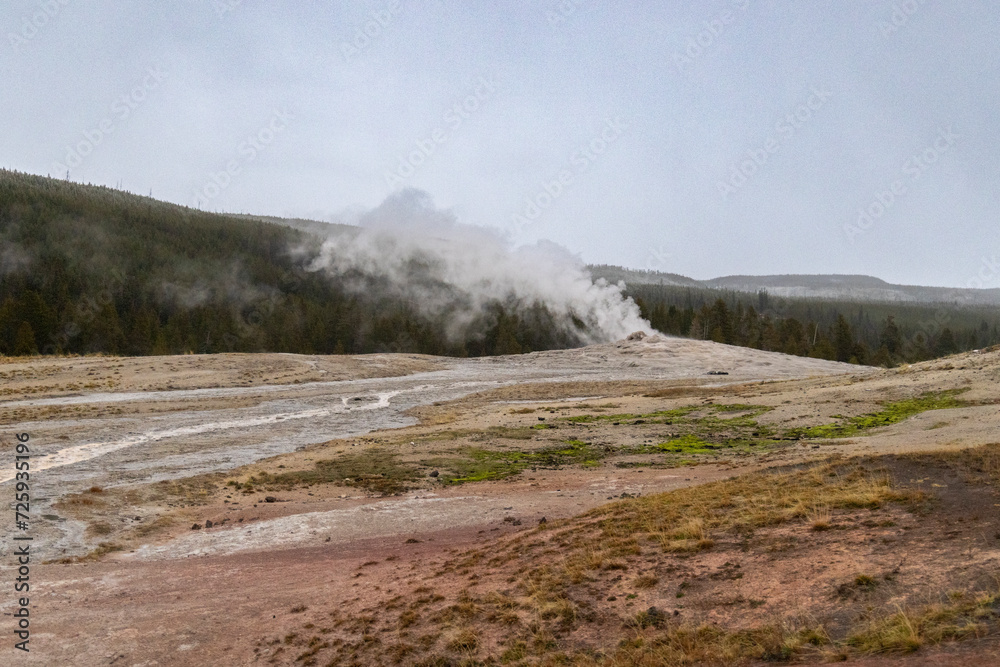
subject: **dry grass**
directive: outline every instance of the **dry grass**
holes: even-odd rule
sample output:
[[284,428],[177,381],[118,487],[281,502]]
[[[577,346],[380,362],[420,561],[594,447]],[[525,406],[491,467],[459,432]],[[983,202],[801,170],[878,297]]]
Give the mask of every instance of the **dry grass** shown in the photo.
[[796,654],[804,652],[819,653],[816,649],[829,641],[824,628],[808,626],[797,628],[769,625],[743,631],[727,632],[709,624],[696,627],[669,627],[643,632],[621,642],[619,646],[608,654],[600,657],[580,655],[573,656],[569,664],[584,666],[619,667],[643,666],[720,665],[745,664],[750,660],[773,661],[786,661]]
[[[383,631],[400,640],[385,646],[360,634],[338,646],[333,661],[357,659],[359,664],[375,664],[381,659],[404,659],[409,664],[641,665],[731,664],[749,660],[782,660],[810,655],[837,656],[845,651],[864,652],[866,629],[854,629],[850,645],[843,637],[834,641],[819,622],[781,619],[747,628],[727,628],[676,617],[654,607],[624,617],[603,607],[605,599],[612,601],[631,589],[630,599],[655,592],[672,563],[722,544],[742,543],[756,531],[794,522],[807,529],[837,513],[897,504],[922,508],[923,494],[895,487],[887,473],[870,460],[837,461],[797,469],[756,473],[663,494],[620,500],[569,520],[553,521],[483,549],[466,552],[443,564],[433,577],[447,581],[491,579],[508,583],[481,593],[465,588],[450,601],[423,586],[393,602],[401,611],[390,616]],[[891,614],[871,615],[892,627]],[[582,645],[575,637],[579,631],[592,638]],[[418,635],[434,638],[422,643],[411,640]],[[684,597],[685,585],[682,581],[676,597]]]
[[111,534],[113,531],[112,526],[108,523],[101,520],[90,525],[87,530],[88,536],[105,536]]
[[[699,569],[710,559],[721,560],[753,543],[764,549],[775,532],[815,536],[805,541],[834,539],[818,532],[856,527],[859,515],[876,527],[887,524],[876,514],[858,510],[879,510],[897,520],[903,508],[917,521],[940,505],[923,493],[894,485],[889,459],[833,460],[796,469],[759,472],[668,493],[620,500],[568,520],[554,521],[491,544],[488,548],[464,552],[441,564],[427,580],[438,582],[434,589],[424,586],[392,598],[394,613],[354,629],[340,637],[318,664],[513,665],[576,665],[598,667],[749,664],[762,661],[833,662],[860,655],[905,652],[951,640],[980,636],[996,630],[1000,616],[1000,594],[977,587],[955,590],[931,605],[886,602],[908,599],[892,589],[894,577],[854,572],[842,586],[849,594],[828,597],[842,612],[840,619],[784,616],[779,609],[746,614],[764,601],[743,599],[732,604],[745,604],[724,622],[712,623],[695,611],[708,600],[704,578],[688,586],[685,562]],[[924,455],[917,462],[935,470],[943,463],[974,482],[1000,485],[1000,444],[960,452]],[[678,598],[697,594],[694,604],[677,603],[687,610],[678,615],[649,603],[675,593]],[[724,582],[743,577],[736,560],[717,567],[715,590],[726,591]],[[722,553],[696,556],[714,548]],[[362,613],[377,613],[378,605]]]
[[[594,620],[593,614],[569,615],[566,604],[552,604],[546,615],[533,615],[491,633],[490,618],[474,611],[448,621],[435,618],[436,631],[419,635],[416,645],[407,641],[383,645],[372,629],[374,618],[355,619],[350,625],[361,635],[358,642],[333,641],[337,654],[328,664],[385,664],[379,656],[387,657],[390,663],[424,665],[573,665],[583,667],[677,667],[691,665],[735,665],[791,661],[815,663],[838,662],[859,655],[913,652],[922,646],[986,634],[997,622],[1000,597],[997,593],[982,593],[972,596],[957,592],[941,603],[914,610],[869,608],[864,617],[844,637],[833,637],[823,624],[810,620],[777,620],[748,628],[728,629],[717,625],[680,622],[652,607],[635,615],[616,628],[609,628],[600,648],[584,649],[565,639],[572,626]],[[507,595],[493,592],[482,598],[507,608],[514,616],[524,605]],[[416,614],[405,612],[408,622],[386,636],[414,639]],[[314,638],[308,644],[292,632],[283,641],[313,649],[319,644]]]
[[828,507],[816,508],[810,516],[809,519],[811,531],[819,532],[825,531],[832,528],[832,513]]
[[260,471],[240,481],[230,480],[227,485],[246,494],[262,491],[274,491],[321,484],[334,484],[361,488],[382,495],[393,495],[405,491],[413,481],[417,479],[417,474],[413,468],[399,463],[397,454],[379,448],[372,448],[360,453],[344,453],[330,459],[317,460],[311,469],[282,471],[271,473]]
[[[522,608],[532,617],[567,627],[587,612],[573,595],[576,586],[594,582],[599,572],[613,570],[626,571],[657,562],[656,552],[683,555],[713,548],[717,540],[742,539],[759,529],[794,521],[805,522],[816,516],[817,507],[825,511],[880,507],[888,503],[917,504],[923,499],[922,493],[894,488],[887,474],[855,462],[835,462],[782,473],[762,472],[663,494],[624,500],[593,510],[574,520],[548,523],[496,553],[485,563],[492,568],[525,563],[517,578]],[[764,639],[773,635],[771,631],[727,637],[721,649],[715,638],[711,643],[719,656],[734,654],[759,657],[775,654],[779,644]],[[669,652],[687,645],[689,653],[716,635],[689,628],[679,632],[662,649]],[[636,588],[655,586],[655,574],[635,578]],[[552,559],[542,559],[540,555],[555,544],[559,547]],[[466,565],[487,555],[471,553]],[[545,563],[532,567],[532,561]]]
[[[568,532],[578,544],[586,541],[590,549],[610,557],[626,556],[643,540],[656,541],[666,551],[693,551],[710,548],[712,540],[721,533],[746,537],[761,528],[804,519],[818,520],[817,507],[826,512],[838,509],[876,508],[891,502],[913,505],[924,498],[919,492],[894,488],[887,474],[868,469],[856,462],[823,464],[802,470],[780,473],[762,472],[681,490],[613,503],[586,514]],[[568,560],[575,558],[571,548]]]
[[905,457],[911,460],[916,460],[929,457],[942,463],[948,464],[965,471],[970,481],[980,481],[996,485],[1000,484],[1000,443],[992,443],[983,446],[947,452],[938,452],[931,454],[915,454]]
[[911,652],[926,644],[936,644],[944,641],[984,635],[1000,616],[1000,596],[996,593],[980,593],[974,596],[953,595],[949,601],[914,610],[897,607],[895,613],[870,615],[847,639],[846,644],[862,653],[888,653]]

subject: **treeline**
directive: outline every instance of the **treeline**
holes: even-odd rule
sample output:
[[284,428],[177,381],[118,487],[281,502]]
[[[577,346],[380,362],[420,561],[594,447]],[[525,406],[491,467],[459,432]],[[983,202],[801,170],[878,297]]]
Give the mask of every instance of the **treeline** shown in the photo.
[[[324,354],[386,352],[410,352],[456,356],[508,354],[579,346],[586,338],[583,322],[555,318],[540,302],[496,301],[472,315],[457,294],[450,308],[427,313],[372,276],[353,274],[334,278],[308,268],[320,249],[317,238],[301,230],[251,217],[213,214],[108,189],[0,170],[0,355],[95,353],[132,355],[269,351]],[[1000,318],[996,308],[899,304],[864,304],[823,300],[789,299],[695,287],[630,284],[628,290],[654,328],[667,333],[792,354],[887,366],[1000,343]]]
[[383,295],[392,293],[362,274],[337,279],[306,269],[319,250],[316,238],[285,226],[241,217],[208,213],[114,190],[0,170],[0,355],[95,353],[133,355],[267,351],[323,354],[387,352],[408,352],[460,356],[506,354],[581,345],[583,332],[558,324],[544,306],[510,301],[492,303],[457,333],[448,312],[430,316],[404,300]]
[[869,365],[888,366],[925,360],[1000,343],[1000,313],[997,308],[949,305],[843,302],[830,300],[774,298],[763,291],[756,294],[684,287],[643,284],[629,284],[627,292],[638,304],[653,327],[665,333],[790,354]]

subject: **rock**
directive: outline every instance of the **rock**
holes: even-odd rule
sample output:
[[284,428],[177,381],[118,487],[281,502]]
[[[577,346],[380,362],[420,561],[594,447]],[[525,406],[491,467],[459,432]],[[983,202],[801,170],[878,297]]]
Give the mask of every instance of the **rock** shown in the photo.
[[265,497],[265,502],[268,503],[273,503],[277,502],[277,498],[273,496],[269,496]]
[[547,521],[546,517],[541,517],[543,518],[540,518],[538,523],[541,525],[542,524],[546,524],[547,522]]
[[191,530],[198,530],[202,528],[201,524],[196,523],[192,525]]
[[211,520],[207,520],[205,523],[205,527],[206,529],[210,528],[214,525],[212,521]]
[[434,478],[438,477],[439,475],[439,471],[435,470],[431,472],[430,472],[428,476]]
[[628,341],[638,341],[642,340],[646,338],[646,334],[642,331],[636,331],[628,336],[626,339]]

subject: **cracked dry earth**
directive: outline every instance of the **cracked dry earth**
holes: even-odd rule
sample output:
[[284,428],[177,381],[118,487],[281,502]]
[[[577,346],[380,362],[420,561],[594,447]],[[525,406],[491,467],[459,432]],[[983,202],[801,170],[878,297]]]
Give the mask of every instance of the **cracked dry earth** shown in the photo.
[[[929,604],[962,590],[968,596],[989,588],[1000,554],[994,485],[969,472],[960,452],[999,441],[1000,353],[988,350],[886,371],[686,340],[654,338],[497,359],[457,360],[411,355],[340,357],[265,355],[0,360],[0,453],[11,454],[13,433],[30,432],[33,450],[32,511],[35,560],[32,570],[32,652],[26,656],[0,645],[2,664],[77,665],[452,664],[499,661],[515,636],[526,644],[524,655],[507,653],[509,663],[535,664],[544,653],[614,652],[638,613],[653,606],[674,622],[738,629],[788,619],[816,618],[832,633],[851,631],[866,608]],[[689,553],[642,550],[619,569],[595,570],[564,593],[577,606],[572,627],[551,625],[520,588],[527,566],[559,565],[566,553],[552,531],[571,529],[582,513],[662,492],[699,488],[765,469],[791,470],[858,455],[900,489],[923,493],[920,503],[885,503],[877,509],[816,509],[815,516],[764,526],[749,536],[718,529],[711,547]],[[961,403],[838,439],[804,438],[672,450],[657,445],[682,436],[681,429],[717,428],[716,411],[746,405],[766,408],[748,428],[775,434],[875,412],[887,403],[954,389]],[[907,656],[845,650],[843,657],[865,664],[989,664],[997,654],[989,619],[977,637],[925,646]],[[489,595],[502,593],[515,601],[504,626],[488,619]],[[483,470],[468,467],[478,452],[509,467]],[[791,656],[808,662],[838,656],[832,647]],[[540,539],[518,557],[488,565],[484,554],[507,554]],[[11,541],[3,542],[0,575],[9,581]],[[466,600],[484,614],[465,617],[447,611]],[[568,443],[582,443],[586,456],[562,454]],[[689,410],[672,424],[662,414]],[[3,597],[0,610],[11,613],[11,599]],[[540,650],[531,641],[548,632]],[[820,518],[832,527],[812,530]]]

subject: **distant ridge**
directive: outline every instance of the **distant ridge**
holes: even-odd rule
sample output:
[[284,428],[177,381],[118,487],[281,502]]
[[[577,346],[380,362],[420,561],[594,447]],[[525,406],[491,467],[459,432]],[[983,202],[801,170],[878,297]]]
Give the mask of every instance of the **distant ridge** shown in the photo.
[[629,283],[658,284],[676,286],[707,287],[703,282],[677,274],[660,272],[651,270],[640,270],[611,265],[589,265],[589,269],[594,279],[602,278],[611,283],[622,281]]
[[608,265],[593,265],[589,267],[594,278],[603,278],[611,282],[623,280],[627,283],[681,286],[754,293],[763,290],[774,296],[886,303],[943,303],[955,305],[979,305],[1000,306],[1000,289],[950,288],[892,284],[873,276],[828,274],[809,275],[797,274],[756,276],[738,275],[727,276],[701,281],[676,274],[646,270],[637,270]]
[[762,285],[777,287],[794,286],[808,286],[818,288],[827,288],[833,285],[857,288],[884,288],[891,285],[885,281],[875,277],[864,275],[840,274],[781,274],[760,276],[738,275],[725,276],[703,281],[707,285],[717,285],[730,286],[735,284]]

